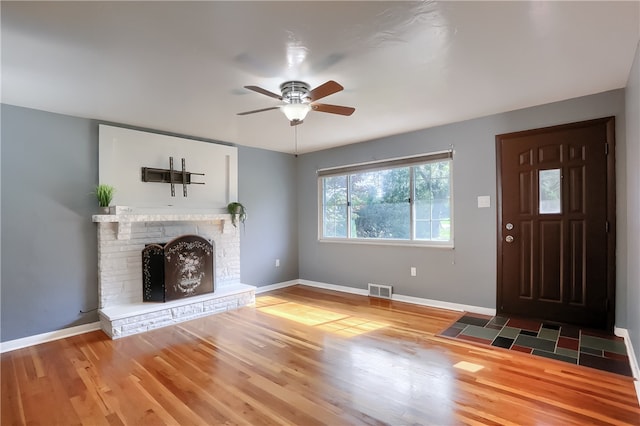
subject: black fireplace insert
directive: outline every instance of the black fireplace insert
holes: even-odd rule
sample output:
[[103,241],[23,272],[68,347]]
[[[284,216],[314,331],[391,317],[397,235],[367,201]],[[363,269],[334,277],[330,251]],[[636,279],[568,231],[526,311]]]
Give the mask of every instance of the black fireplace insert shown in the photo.
[[143,302],[163,302],[214,292],[215,244],[198,235],[183,235],[163,244],[147,244],[142,252],[143,280]]

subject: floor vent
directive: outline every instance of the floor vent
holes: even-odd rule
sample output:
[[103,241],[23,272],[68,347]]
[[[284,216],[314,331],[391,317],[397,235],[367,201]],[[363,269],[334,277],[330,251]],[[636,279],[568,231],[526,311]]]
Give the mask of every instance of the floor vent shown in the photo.
[[368,290],[369,296],[390,299],[392,298],[392,286],[384,285],[374,284],[368,283]]

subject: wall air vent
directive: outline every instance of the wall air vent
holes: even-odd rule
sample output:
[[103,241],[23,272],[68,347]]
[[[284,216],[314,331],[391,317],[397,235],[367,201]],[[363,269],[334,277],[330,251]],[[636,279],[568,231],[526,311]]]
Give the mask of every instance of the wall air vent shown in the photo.
[[388,299],[392,299],[392,286],[387,285],[383,285],[368,283],[368,292],[370,297],[375,297]]

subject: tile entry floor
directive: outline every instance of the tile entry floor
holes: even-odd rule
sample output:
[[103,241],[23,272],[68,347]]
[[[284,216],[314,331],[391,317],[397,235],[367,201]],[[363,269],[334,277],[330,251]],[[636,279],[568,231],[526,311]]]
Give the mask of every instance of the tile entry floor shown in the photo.
[[541,321],[497,316],[491,317],[467,313],[446,329],[439,335],[461,340],[493,346],[558,360],[628,376],[632,376],[631,370],[624,340],[616,336],[611,336],[601,332],[578,328],[574,326],[550,324]]

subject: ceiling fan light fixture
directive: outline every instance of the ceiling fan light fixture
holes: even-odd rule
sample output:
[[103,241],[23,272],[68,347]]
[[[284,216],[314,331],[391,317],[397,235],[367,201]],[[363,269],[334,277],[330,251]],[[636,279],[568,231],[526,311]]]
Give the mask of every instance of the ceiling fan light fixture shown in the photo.
[[306,103],[290,103],[292,104],[287,104],[281,107],[281,109],[289,121],[303,121],[308,113],[311,109],[310,105]]

